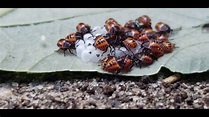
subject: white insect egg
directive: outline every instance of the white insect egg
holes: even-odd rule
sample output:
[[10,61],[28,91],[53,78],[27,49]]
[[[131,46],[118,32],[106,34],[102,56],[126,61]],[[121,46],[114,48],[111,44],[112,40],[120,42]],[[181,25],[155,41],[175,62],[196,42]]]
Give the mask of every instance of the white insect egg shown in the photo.
[[95,34],[94,39],[98,36],[101,36],[103,34]]
[[100,61],[101,60],[101,56],[103,52],[103,51],[96,49],[98,50],[93,51],[91,55],[91,59],[89,59],[93,62],[95,62],[95,63]]
[[128,50],[126,55],[131,55],[131,57],[134,53],[133,54],[132,50]]
[[96,41],[92,40],[86,40],[85,43],[86,48],[88,46],[93,46],[93,43]]
[[97,30],[103,28],[100,26],[95,26],[92,28],[92,32],[95,32]]
[[107,32],[105,28],[100,26],[96,26],[94,27],[93,28],[92,33],[94,36],[99,35],[105,36]]
[[128,51],[125,47],[121,47],[120,50],[121,51],[123,51],[123,53],[128,54],[129,49]]
[[80,45],[84,45],[86,43],[82,40],[77,40],[75,43],[75,48],[76,48]]
[[78,58],[81,58],[81,53],[86,49],[84,44],[82,45],[77,46],[76,50],[76,54]]
[[89,62],[91,58],[91,51],[89,50],[85,50],[87,49],[83,50],[81,54],[81,58],[83,62]]
[[127,50],[125,47],[121,47],[118,49],[124,52],[128,51]]
[[129,50],[133,52],[133,54],[134,54],[138,53],[138,49],[136,48],[132,48]]
[[88,33],[83,36],[84,41],[89,40],[93,40],[94,38],[94,36],[92,34]]
[[120,47],[122,48],[115,48],[114,55],[117,57],[121,57],[126,55],[127,54],[126,50],[127,51],[125,47]]
[[87,46],[86,49],[87,50],[91,51],[92,52],[96,50],[96,49],[92,44],[91,46]]
[[103,26],[101,29],[102,35],[106,35],[107,31],[105,27]]

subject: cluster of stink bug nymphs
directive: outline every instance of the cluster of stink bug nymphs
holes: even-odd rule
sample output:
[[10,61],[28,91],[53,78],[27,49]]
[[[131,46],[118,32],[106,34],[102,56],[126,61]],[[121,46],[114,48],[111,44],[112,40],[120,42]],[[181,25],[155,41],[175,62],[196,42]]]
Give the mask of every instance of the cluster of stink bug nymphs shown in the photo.
[[104,26],[96,26],[92,28],[88,24],[84,23],[79,23],[76,27],[76,31],[71,33],[65,37],[58,40],[57,45],[59,48],[59,50],[63,50],[65,56],[67,49],[71,54],[76,56],[85,62],[102,62],[98,65],[104,70],[108,72],[116,74],[121,72],[122,73],[126,73],[130,71],[133,66],[140,67],[145,67],[151,64],[161,57],[167,53],[171,53],[175,47],[173,43],[169,41],[168,37],[172,30],[168,24],[161,22],[156,23],[154,29],[151,25],[151,20],[149,16],[143,15],[134,20],[129,20],[123,25],[119,24],[114,18],[109,18],[104,22]]

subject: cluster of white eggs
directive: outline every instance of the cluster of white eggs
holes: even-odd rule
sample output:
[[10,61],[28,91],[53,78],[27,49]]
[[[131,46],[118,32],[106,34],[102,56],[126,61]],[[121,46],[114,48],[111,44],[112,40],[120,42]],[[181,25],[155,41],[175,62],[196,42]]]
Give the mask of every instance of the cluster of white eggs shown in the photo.
[[75,46],[76,50],[76,54],[79,59],[80,57],[82,61],[87,62],[91,61],[92,62],[98,62],[104,58],[106,55],[107,57],[108,51],[102,55],[103,51],[100,50],[95,48],[93,44],[94,44],[96,36],[101,35],[105,36],[107,32],[105,28],[104,27],[96,26],[92,29],[91,33],[87,33],[83,35],[83,39],[81,39],[77,40]]
[[[110,48],[108,48],[106,52],[100,50],[96,48],[95,48],[94,44],[96,37],[101,35],[106,37],[107,31],[103,25],[103,27],[99,26],[96,26],[92,28],[91,32],[83,35],[83,39],[77,40],[75,46],[76,50],[76,54],[78,58],[79,58],[84,62],[89,62],[89,61],[97,63],[98,62],[102,60],[109,55],[112,55],[113,53],[110,52]],[[116,57],[121,57],[125,55],[132,55],[138,53],[140,50],[140,44],[138,43],[136,48],[129,50],[128,50],[124,47],[114,47],[114,55]]]

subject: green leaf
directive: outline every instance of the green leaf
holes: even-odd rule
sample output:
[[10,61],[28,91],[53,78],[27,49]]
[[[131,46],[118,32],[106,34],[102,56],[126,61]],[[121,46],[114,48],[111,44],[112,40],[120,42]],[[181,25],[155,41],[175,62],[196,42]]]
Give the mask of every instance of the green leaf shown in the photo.
[[[105,73],[98,64],[101,63],[84,62],[80,59],[70,54],[63,55],[63,53],[53,52],[58,49],[56,44],[58,40],[70,33],[75,32],[75,27],[80,22],[88,23],[92,27],[99,25],[103,26],[106,19],[113,16],[122,26],[127,21],[131,19],[135,19],[144,14],[151,17],[153,27],[158,22],[162,21],[170,25],[173,30],[182,26],[182,29],[171,36],[171,42],[175,43],[177,47],[172,53],[166,54],[151,65],[149,67],[139,68],[134,67],[129,73],[121,75],[134,76],[150,75],[158,73],[161,67],[165,67],[175,72],[186,73],[194,73],[207,71],[209,68],[209,54],[209,44],[208,33],[202,33],[201,27],[194,28],[192,27],[208,23],[209,16],[209,9],[167,9],[163,8],[159,9],[153,8],[146,9],[140,8],[132,9],[128,9],[53,9],[18,9],[0,18],[0,44],[1,42],[0,51],[0,70],[9,71],[37,73],[63,71],[96,71],[100,73]],[[47,37],[45,41],[41,39],[43,36]]]

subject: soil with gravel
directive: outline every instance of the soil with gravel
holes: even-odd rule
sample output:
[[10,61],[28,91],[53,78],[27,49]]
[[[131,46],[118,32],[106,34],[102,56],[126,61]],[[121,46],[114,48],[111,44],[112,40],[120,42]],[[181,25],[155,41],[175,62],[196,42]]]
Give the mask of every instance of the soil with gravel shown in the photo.
[[3,109],[209,109],[209,80],[200,80],[182,79],[174,83],[170,84],[165,84],[161,82],[163,78],[141,77],[143,78],[135,79],[105,78],[92,78],[82,79],[62,80],[50,81],[52,82],[44,81],[42,82],[32,81],[28,83],[10,82],[5,82],[0,83],[0,108]]

